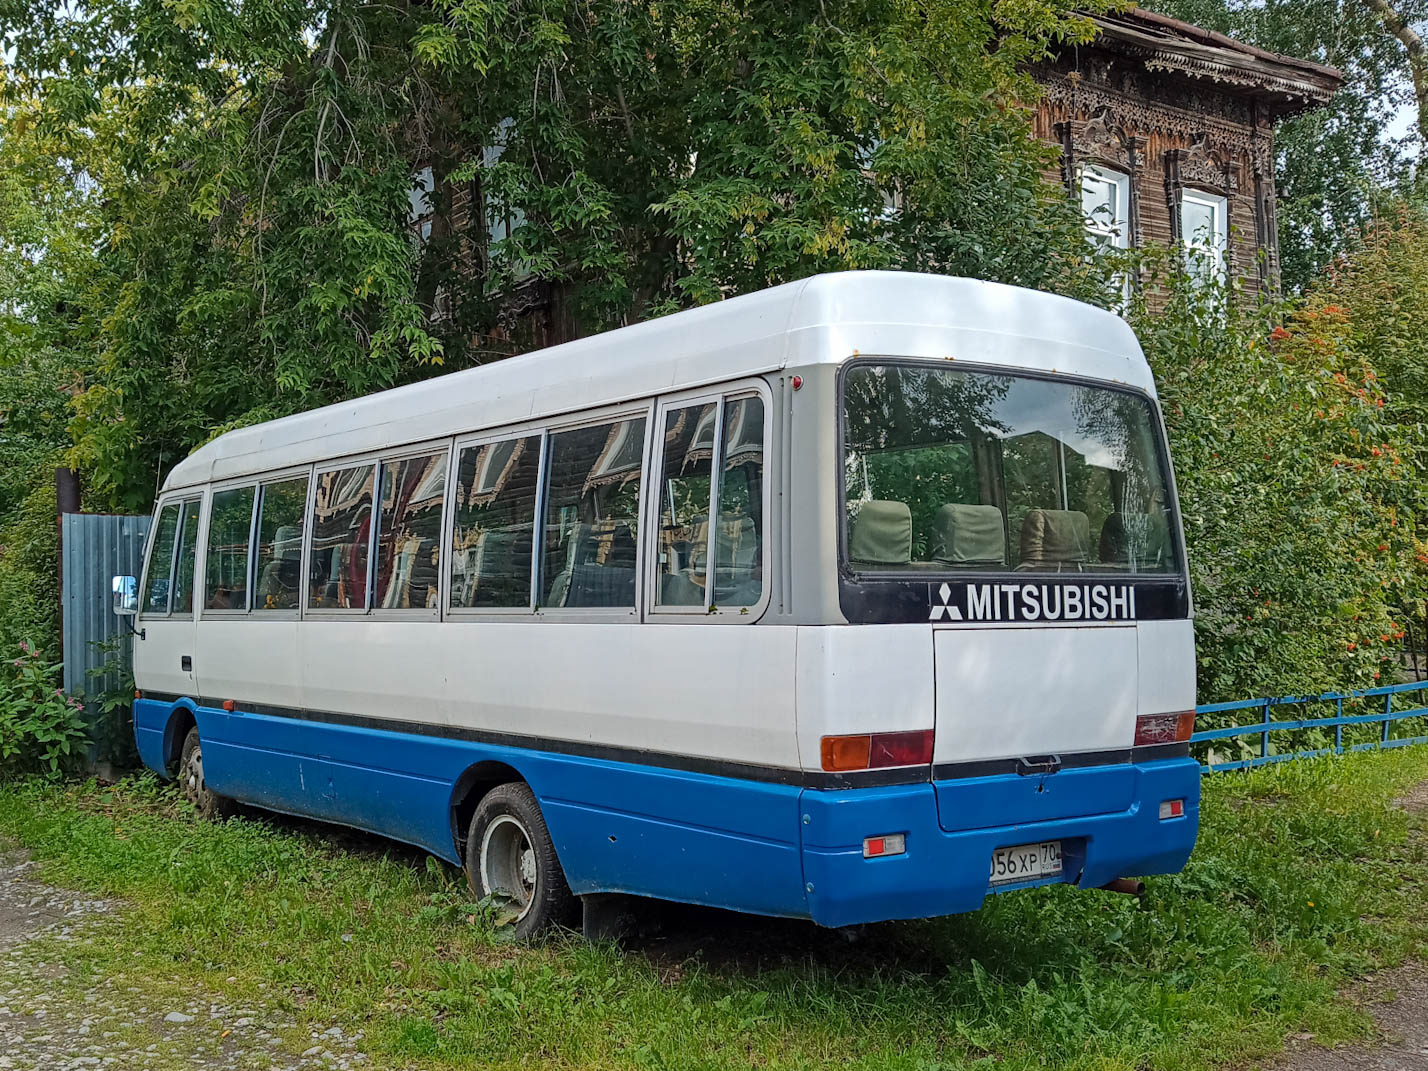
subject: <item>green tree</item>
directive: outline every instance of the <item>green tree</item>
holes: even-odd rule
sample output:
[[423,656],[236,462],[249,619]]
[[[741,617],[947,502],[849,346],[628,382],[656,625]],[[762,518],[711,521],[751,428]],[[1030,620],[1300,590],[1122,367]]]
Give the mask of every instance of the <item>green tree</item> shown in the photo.
[[[1421,425],[1405,410],[1423,363],[1402,347],[1381,345],[1394,334],[1400,306],[1428,300],[1416,277],[1396,299],[1386,278],[1389,257],[1345,258],[1300,301],[1254,309],[1208,297],[1171,270],[1159,276],[1172,298],[1162,314],[1135,309],[1132,316],[1157,377],[1171,441],[1194,584],[1202,701],[1308,693],[1391,682],[1405,630],[1405,609],[1419,604],[1426,586],[1416,517],[1423,516]],[[1427,265],[1428,241],[1421,241],[1412,255]],[[1407,359],[1395,364],[1388,356],[1394,348]]]
[[[1070,206],[1041,183],[1046,151],[1028,138],[1024,61],[1089,30],[1060,0],[955,4],[942,0],[829,0],[787,4],[689,1],[673,6],[441,0],[431,5],[334,3],[319,10],[280,0],[226,6],[119,0],[50,7],[0,2],[7,71],[8,138],[47,145],[94,189],[93,263],[73,266],[68,346],[83,355],[74,456],[116,508],[144,509],[164,471],[191,448],[223,429],[350,397],[448,369],[820,271],[860,267],[916,267],[1046,286],[1081,286],[1079,223]],[[415,168],[425,162],[434,174],[431,236],[418,243],[405,227]],[[513,338],[510,311],[535,295],[551,314]],[[53,313],[21,292],[17,320],[53,320]],[[488,241],[488,218],[522,224]]]

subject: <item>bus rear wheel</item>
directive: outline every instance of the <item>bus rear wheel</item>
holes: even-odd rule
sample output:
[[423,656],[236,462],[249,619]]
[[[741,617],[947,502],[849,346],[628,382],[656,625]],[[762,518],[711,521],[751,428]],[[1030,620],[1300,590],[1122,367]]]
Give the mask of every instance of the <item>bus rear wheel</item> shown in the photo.
[[528,940],[552,928],[573,924],[577,903],[566,880],[536,798],[527,785],[515,782],[496,786],[482,798],[471,821],[466,842],[465,869],[470,888],[477,899],[491,899],[495,903],[498,924],[512,926],[517,940]]
[[211,791],[205,780],[201,744],[197,726],[188,729],[181,751],[178,779],[182,794],[193,806],[200,817],[213,820],[225,819],[237,813],[237,802]]

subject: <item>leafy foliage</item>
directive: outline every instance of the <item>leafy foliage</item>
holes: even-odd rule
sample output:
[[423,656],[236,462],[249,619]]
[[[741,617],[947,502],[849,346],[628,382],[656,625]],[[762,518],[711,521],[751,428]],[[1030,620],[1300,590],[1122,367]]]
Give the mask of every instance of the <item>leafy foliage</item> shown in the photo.
[[[152,0],[102,0],[43,10],[12,2],[0,8],[13,58],[4,87],[18,184],[44,183],[56,203],[75,207],[92,256],[61,271],[64,340],[85,387],[77,400],[75,460],[114,508],[145,509],[163,472],[193,447],[222,430],[380,389],[446,369],[820,271],[859,267],[919,267],[1045,286],[1079,274],[1080,224],[1071,206],[1041,183],[1046,151],[1027,136],[1025,60],[1090,31],[1061,1],[952,3],[948,0],[842,0],[733,7],[708,0],[661,6],[439,0],[431,6],[334,3],[317,10],[286,0],[233,5],[173,5]],[[432,167],[430,237],[419,243],[407,229],[416,166]],[[58,327],[54,302],[23,286],[14,304],[18,320]],[[538,298],[550,314],[512,321],[512,311]],[[524,225],[487,235],[491,219]]]
[[86,738],[86,726],[82,717],[83,705],[53,686],[60,665],[45,661],[35,647],[26,642],[17,647],[18,656],[0,665],[0,776],[37,770],[53,777],[72,767]]
[[1385,317],[1396,305],[1376,298],[1381,285],[1355,286],[1351,281],[1383,270],[1353,258],[1299,303],[1252,308],[1221,295],[1199,293],[1169,266],[1159,266],[1156,285],[1169,297],[1164,314],[1150,316],[1142,305],[1133,316],[1157,377],[1170,434],[1195,589],[1202,700],[1210,701],[1260,695],[1304,694],[1391,681],[1390,663],[1401,646],[1405,610],[1422,600],[1424,573],[1414,518],[1420,515],[1418,431],[1395,418],[1394,398],[1411,393],[1412,361],[1392,367],[1379,340],[1396,329]]

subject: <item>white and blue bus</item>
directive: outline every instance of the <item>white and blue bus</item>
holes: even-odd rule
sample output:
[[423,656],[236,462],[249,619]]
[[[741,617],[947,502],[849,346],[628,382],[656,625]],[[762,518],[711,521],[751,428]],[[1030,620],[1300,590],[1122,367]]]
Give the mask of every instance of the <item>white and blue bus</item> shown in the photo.
[[465,868],[475,894],[505,900],[521,936],[564,922],[606,893],[634,894],[839,925],[972,911],[991,893],[1060,881],[1088,888],[1183,867],[1196,840],[1200,772],[1187,750],[1195,700],[1192,607],[1171,467],[1150,371],[1131,329],[1114,315],[1067,299],[996,284],[918,274],[863,272],[821,276],[220,436],[178,464],[162,485],[142,578],[115,578],[116,608],[135,620],[136,741],[146,764],[179,781],[200,812],[219,813],[236,802],[339,823],[409,842]]

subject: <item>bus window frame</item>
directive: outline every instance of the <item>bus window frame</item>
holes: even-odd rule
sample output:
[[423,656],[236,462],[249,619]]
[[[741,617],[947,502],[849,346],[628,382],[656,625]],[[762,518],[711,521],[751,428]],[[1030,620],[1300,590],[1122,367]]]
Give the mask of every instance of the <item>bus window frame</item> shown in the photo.
[[[142,573],[139,584],[140,600],[140,610],[137,616],[144,620],[167,619],[171,614],[174,564],[177,555],[182,518],[182,503],[186,496],[184,491],[176,491],[165,497],[161,497],[155,505],[145,548]],[[173,544],[170,551],[165,607],[163,612],[143,610],[149,579],[152,572],[154,545],[157,539],[162,511],[170,505],[174,505],[179,511],[175,527]]]
[[[443,542],[447,558],[441,577],[441,602],[446,620],[477,620],[487,618],[529,617],[535,613],[541,554],[540,523],[543,513],[542,503],[545,491],[550,429],[545,423],[534,423],[527,425],[456,437],[452,445],[448,466],[446,512],[443,527]],[[526,606],[500,607],[457,607],[452,604],[452,567],[454,563],[453,541],[455,533],[460,457],[464,450],[533,437],[539,439],[532,533],[531,569]]]
[[[1123,382],[1017,366],[920,358],[856,354],[838,365],[835,393],[835,482],[838,577],[860,584],[954,581],[986,582],[1016,578],[1065,580],[1069,577],[1114,577],[1123,582],[1187,585],[1189,570],[1173,464],[1170,457],[1168,436],[1158,398],[1144,389]],[[1169,500],[1169,515],[1179,568],[1171,572],[1085,572],[1072,574],[1007,568],[1000,570],[892,571],[860,571],[854,568],[848,556],[846,461],[845,379],[850,369],[891,365],[906,366],[926,370],[945,370],[1030,379],[1115,391],[1142,399],[1149,404],[1154,431],[1158,436],[1158,459]]]
[[[206,488],[202,529],[203,535],[202,559],[199,563],[202,568],[202,600],[195,600],[199,619],[211,617],[231,620],[245,617],[251,612],[252,606],[254,556],[253,549],[262,482],[251,476],[245,476],[241,478],[214,483]],[[233,490],[240,490],[252,487],[254,496],[249,518],[248,545],[245,568],[245,576],[247,583],[245,590],[245,604],[244,608],[210,609],[205,606],[209,593],[207,587],[207,560],[212,520],[211,513],[216,495]]]
[[156,503],[150,530],[149,544],[146,548],[144,572],[140,584],[141,601],[146,590],[152,564],[151,560],[152,544],[157,538],[159,518],[164,508],[172,504],[179,508],[168,572],[168,589],[166,595],[166,610],[162,612],[140,612],[139,617],[144,620],[194,620],[197,616],[194,612],[176,613],[173,609],[174,586],[185,523],[184,505],[194,501],[199,502],[198,535],[195,545],[195,586],[200,583],[199,570],[205,566],[206,515],[208,492],[207,487],[197,488],[189,487],[172,492]]
[[[773,476],[771,450],[774,417],[772,393],[764,379],[750,379],[703,386],[659,397],[655,425],[660,431],[658,440],[651,434],[650,465],[658,467],[657,478],[650,481],[642,496],[642,508],[650,520],[640,541],[645,560],[641,575],[645,592],[644,617],[669,622],[697,622],[727,624],[753,624],[767,611],[771,601],[772,562],[770,526]],[[709,607],[709,594],[704,606],[657,605],[658,537],[661,485],[663,481],[663,430],[668,412],[710,402],[717,402],[715,460],[722,461],[725,447],[723,440],[725,407],[731,402],[752,397],[759,398],[764,408],[762,445],[764,470],[760,491],[762,515],[761,589],[759,601],[751,606]],[[718,509],[719,470],[711,464],[711,517]],[[718,570],[711,553],[706,551],[712,572]],[[711,524],[711,551],[715,532]]]
[[[656,406],[654,398],[634,402],[624,402],[543,422],[544,434],[533,546],[536,568],[532,578],[532,589],[537,600],[531,615],[532,620],[547,620],[576,623],[607,623],[625,620],[640,621],[644,620],[646,555],[648,520],[646,492],[652,464],[653,434]],[[543,567],[546,516],[548,512],[549,468],[552,460],[550,440],[558,434],[586,427],[610,424],[641,417],[645,420],[640,472],[641,487],[637,503],[637,524],[640,529],[636,539],[635,590],[633,604],[628,607],[548,607],[537,602],[544,585]]]
[[[447,524],[447,513],[450,504],[449,483],[451,476],[452,440],[448,438],[440,441],[439,445],[431,444],[413,447],[402,446],[388,453],[381,454],[378,460],[374,486],[373,521],[369,546],[368,599],[374,603],[367,609],[367,618],[374,620],[441,620],[444,595],[443,574],[449,549],[443,545]],[[437,538],[438,564],[438,598],[436,607],[380,607],[375,605],[377,560],[377,541],[380,531],[383,487],[382,474],[383,467],[388,464],[437,454],[445,452],[444,477],[439,534]],[[347,615],[353,612],[346,610],[334,610],[336,614]],[[310,490],[315,505],[315,481]]]
[[[447,470],[448,486],[443,495],[443,532],[446,526],[445,512],[449,499],[451,436],[412,444],[400,444],[384,449],[326,459],[311,464],[304,516],[303,551],[303,590],[299,618],[303,620],[371,620],[436,621],[441,619],[442,608],[382,608],[373,606],[376,563],[376,542],[381,506],[381,468],[383,464],[447,451]],[[311,551],[314,532],[317,481],[321,475],[367,464],[374,465],[372,513],[367,540],[368,556],[365,606],[360,608],[314,607],[311,603]],[[443,597],[438,577],[438,600]]]
[[[244,610],[226,610],[204,609],[200,611],[199,620],[211,618],[231,621],[245,619],[268,621],[292,621],[301,619],[302,605],[292,610],[255,612],[255,596],[258,577],[256,573],[256,542],[262,511],[263,494],[268,485],[304,479],[307,485],[304,494],[304,527],[307,522],[308,505],[313,489],[313,464],[307,464],[254,475],[250,474],[215,482],[208,487],[210,502],[213,495],[226,490],[254,486],[256,490],[250,529],[247,569],[249,588],[248,607]],[[206,528],[203,566],[206,573],[207,533]],[[306,554],[306,528],[302,553]]]

